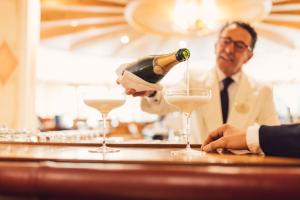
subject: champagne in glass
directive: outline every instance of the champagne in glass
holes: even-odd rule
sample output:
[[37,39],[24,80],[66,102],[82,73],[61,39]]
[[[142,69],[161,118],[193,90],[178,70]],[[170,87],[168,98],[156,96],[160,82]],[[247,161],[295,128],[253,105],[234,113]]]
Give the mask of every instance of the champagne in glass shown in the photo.
[[185,115],[186,119],[186,126],[185,124],[186,129],[185,129],[184,133],[186,137],[186,148],[182,150],[170,152],[174,155],[199,156],[200,156],[204,154],[204,152],[198,151],[191,148],[190,143],[190,139],[191,135],[190,130],[190,123],[191,113],[195,110],[200,106],[209,102],[211,98],[211,90],[207,88],[196,88],[180,89],[176,89],[172,88],[174,89],[167,89],[165,92],[165,97],[168,103],[173,105],[176,107]]
[[120,107],[124,102],[124,100],[122,99],[86,99],[85,102],[87,105],[96,109],[102,113],[108,114],[109,112],[115,108]]
[[107,121],[107,117],[110,111],[118,107],[119,107],[125,103],[125,94],[119,91],[119,93],[118,93],[110,91],[106,92],[102,92],[102,94],[95,95],[94,97],[86,97],[84,100],[85,104],[97,110],[101,113],[103,121],[103,127],[102,142],[102,146],[95,149],[90,150],[90,152],[108,153],[113,152],[118,152],[119,150],[120,149],[111,148],[107,146],[106,137],[106,133],[108,132]]

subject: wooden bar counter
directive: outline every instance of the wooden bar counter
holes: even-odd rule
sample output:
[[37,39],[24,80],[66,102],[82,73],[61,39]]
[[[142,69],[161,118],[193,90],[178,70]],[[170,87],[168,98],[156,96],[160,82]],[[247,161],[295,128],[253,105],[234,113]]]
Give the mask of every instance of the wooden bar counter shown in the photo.
[[300,159],[275,157],[267,157],[251,155],[210,154],[200,157],[172,157],[170,151],[185,147],[181,145],[155,144],[116,144],[111,146],[119,148],[121,152],[104,154],[90,153],[89,149],[96,148],[99,144],[60,144],[38,143],[12,143],[0,142],[0,197],[7,197],[33,199],[39,198],[44,199],[171,199],[277,199],[300,199]]

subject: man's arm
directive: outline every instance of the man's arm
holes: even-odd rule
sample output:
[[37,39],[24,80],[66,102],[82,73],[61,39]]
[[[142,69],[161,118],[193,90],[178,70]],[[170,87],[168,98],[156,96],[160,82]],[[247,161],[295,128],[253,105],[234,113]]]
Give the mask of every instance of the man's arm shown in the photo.
[[135,97],[141,97],[141,109],[146,112],[155,114],[164,115],[168,113],[178,111],[178,109],[174,106],[166,102],[166,101],[163,95],[163,91],[142,91],[136,92],[134,89],[130,88],[128,89],[125,90],[125,91],[127,95],[131,95]]
[[259,130],[259,142],[262,149],[266,155],[281,156],[283,156],[300,157],[300,124],[292,124],[292,125],[270,126],[262,126]]
[[[258,131],[259,137],[259,145],[260,147],[266,155],[279,156],[300,157],[300,124],[293,124],[291,125],[267,126],[261,126]],[[239,129],[227,124],[225,124],[209,134],[208,138],[205,141],[202,146],[202,150],[209,152],[214,151],[219,148],[238,149],[251,149],[249,140],[249,138],[243,130]]]
[[168,113],[178,111],[178,109],[174,106],[167,103],[163,95],[163,91],[156,91],[155,95],[151,96],[143,96],[141,100],[141,107],[143,111],[156,114],[164,115]]

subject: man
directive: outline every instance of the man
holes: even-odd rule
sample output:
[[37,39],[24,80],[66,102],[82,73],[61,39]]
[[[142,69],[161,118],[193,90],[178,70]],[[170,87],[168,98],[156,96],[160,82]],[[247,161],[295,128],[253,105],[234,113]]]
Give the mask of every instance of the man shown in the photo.
[[[216,58],[216,65],[214,69],[206,73],[197,74],[193,72],[190,77],[190,87],[197,87],[204,86],[212,89],[212,100],[208,103],[198,108],[195,113],[197,127],[192,127],[199,133],[193,133],[193,139],[196,143],[203,141],[210,132],[224,123],[229,123],[239,128],[244,129],[255,123],[270,125],[275,125],[279,123],[278,117],[274,107],[272,90],[269,86],[259,83],[246,75],[242,71],[242,66],[252,58],[255,45],[257,39],[257,35],[254,29],[249,24],[238,22],[233,22],[226,25],[221,29],[218,40],[215,46]],[[148,112],[160,114],[165,114],[174,110],[174,108],[168,105],[165,101],[161,92],[156,92],[149,96],[144,97],[150,92],[140,92],[136,93],[135,90],[127,89],[127,93],[136,96],[144,96],[142,100],[142,109]]]
[[207,152],[212,152],[218,149],[248,150],[249,150],[253,153],[258,153],[262,152],[267,155],[279,156],[283,156],[300,157],[300,124],[285,125],[275,126],[254,126],[250,127],[245,131],[232,126],[228,124],[226,124],[211,132],[204,142],[201,149]]

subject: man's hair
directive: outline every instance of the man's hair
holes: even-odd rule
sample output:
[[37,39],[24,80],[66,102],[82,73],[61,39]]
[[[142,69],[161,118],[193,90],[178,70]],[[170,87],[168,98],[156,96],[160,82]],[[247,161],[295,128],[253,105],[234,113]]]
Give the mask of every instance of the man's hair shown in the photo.
[[228,27],[235,24],[236,25],[242,28],[247,31],[250,35],[252,39],[250,45],[252,52],[254,48],[257,40],[257,32],[255,30],[250,24],[238,21],[234,21],[232,22],[226,23],[222,28],[221,27],[220,34]]

